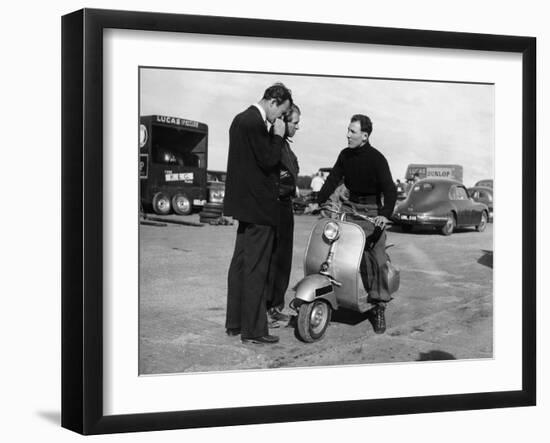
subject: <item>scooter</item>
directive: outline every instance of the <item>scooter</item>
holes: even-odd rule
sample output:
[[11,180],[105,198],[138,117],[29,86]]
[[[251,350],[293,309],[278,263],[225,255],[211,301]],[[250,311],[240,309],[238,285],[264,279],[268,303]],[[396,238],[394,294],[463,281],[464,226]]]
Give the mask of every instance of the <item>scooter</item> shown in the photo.
[[[340,204],[321,208],[322,211],[331,213],[331,217],[323,217],[314,225],[305,251],[304,266],[304,278],[295,286],[296,294],[289,306],[297,312],[297,333],[300,339],[310,343],[322,339],[329,325],[332,313],[342,307],[361,313],[368,311],[372,306],[368,301],[368,294],[364,287],[360,271],[361,261],[363,257],[367,239],[362,228],[351,221],[347,221],[350,216],[361,218],[374,224],[374,218],[358,213],[351,205]],[[387,263],[379,269],[382,282],[391,294],[398,290],[400,282],[400,270],[392,265],[388,255]],[[371,247],[382,235],[382,228],[376,227],[374,232],[369,238]]]

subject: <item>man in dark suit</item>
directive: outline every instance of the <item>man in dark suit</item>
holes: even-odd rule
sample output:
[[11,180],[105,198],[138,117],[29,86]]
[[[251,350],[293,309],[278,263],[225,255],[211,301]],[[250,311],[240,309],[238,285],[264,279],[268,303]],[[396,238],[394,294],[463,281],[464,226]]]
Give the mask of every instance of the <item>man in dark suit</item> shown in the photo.
[[[281,154],[284,145],[285,123],[279,118],[286,113],[292,104],[291,91],[282,84],[278,83],[266,89],[262,99],[235,117],[229,131],[230,142],[229,147],[226,185],[224,201],[224,213],[239,221],[234,252],[228,274],[228,292],[226,322],[226,333],[232,336],[241,334],[242,343],[270,344],[278,342],[279,338],[268,334],[266,306],[266,298],[270,293],[268,274],[279,220],[279,182]],[[273,126],[273,135],[269,134],[268,123]]]

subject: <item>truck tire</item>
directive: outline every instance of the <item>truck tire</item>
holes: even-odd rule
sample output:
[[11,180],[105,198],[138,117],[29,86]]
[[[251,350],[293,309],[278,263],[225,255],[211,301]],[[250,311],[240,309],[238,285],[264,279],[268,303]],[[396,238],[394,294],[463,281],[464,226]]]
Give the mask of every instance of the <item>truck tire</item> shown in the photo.
[[199,213],[200,218],[218,218],[222,215],[218,214],[206,213],[204,211]]
[[152,201],[152,205],[153,211],[157,214],[162,215],[166,215],[170,213],[171,209],[171,204],[170,200],[167,195],[161,192],[157,192],[153,197]]
[[186,194],[180,193],[176,193],[172,198],[172,207],[175,213],[179,215],[190,215],[193,209],[192,202]]
[[209,210],[213,210],[220,211],[220,213],[223,209],[223,203],[222,203],[209,202],[204,205],[204,209]]

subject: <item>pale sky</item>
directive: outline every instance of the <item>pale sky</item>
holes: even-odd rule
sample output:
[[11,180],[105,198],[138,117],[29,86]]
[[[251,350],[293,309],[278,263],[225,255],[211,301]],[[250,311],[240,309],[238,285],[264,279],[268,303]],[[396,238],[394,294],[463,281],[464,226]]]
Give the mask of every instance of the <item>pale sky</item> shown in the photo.
[[232,119],[251,104],[258,102],[266,88],[276,82],[282,82],[292,90],[294,100],[302,112],[300,128],[294,138],[292,148],[299,160],[301,175],[311,175],[320,167],[332,167],[341,149],[347,146],[346,132],[351,116],[359,113],[368,115],[373,122],[373,131],[370,138],[370,143],[386,156],[394,179],[403,179],[408,163],[461,164],[464,170],[464,184],[470,186],[480,179],[493,178],[494,158],[494,85],[488,85],[394,80],[386,79],[365,79],[267,74],[200,71],[141,68],[140,101],[140,115],[160,114],[199,121],[209,126],[209,148],[208,169],[225,170],[227,162],[228,132]]

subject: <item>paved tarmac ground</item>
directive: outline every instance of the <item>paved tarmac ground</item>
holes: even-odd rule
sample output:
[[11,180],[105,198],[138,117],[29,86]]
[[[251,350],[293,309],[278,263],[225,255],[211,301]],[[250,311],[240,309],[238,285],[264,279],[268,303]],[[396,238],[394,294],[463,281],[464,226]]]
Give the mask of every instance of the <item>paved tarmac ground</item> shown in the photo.
[[[435,231],[425,230],[404,234],[396,226],[388,232],[388,243],[396,245],[388,250],[393,261],[401,270],[401,286],[386,310],[387,330],[384,335],[375,335],[367,315],[341,310],[334,314],[324,339],[310,344],[301,342],[295,335],[294,327],[285,327],[269,330],[280,337],[280,342],[274,345],[243,345],[238,337],[227,337],[224,329],[226,300],[227,272],[233,250],[237,226],[236,222],[233,226],[186,226],[171,224],[163,227],[140,225],[140,374],[156,374],[287,367],[297,367],[435,360],[493,358],[493,225],[489,224],[485,232],[479,233],[472,229],[461,230],[446,238]],[[303,254],[312,225],[317,221],[317,217],[302,215],[295,218],[295,243],[291,287],[303,277]],[[168,216],[173,219],[198,222],[198,215],[185,217]],[[293,292],[290,287],[286,295],[286,306],[292,298]],[[293,313],[287,306],[286,313]]]

